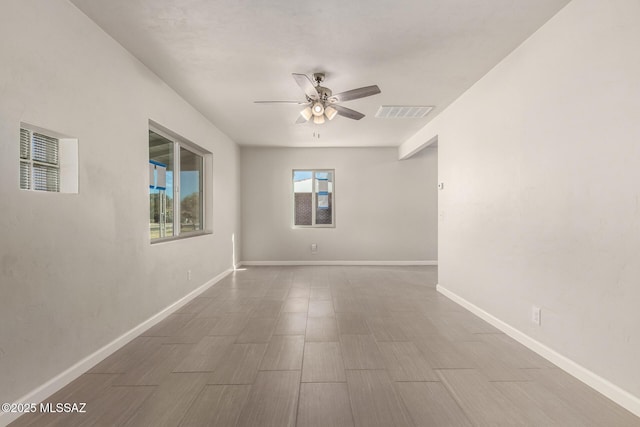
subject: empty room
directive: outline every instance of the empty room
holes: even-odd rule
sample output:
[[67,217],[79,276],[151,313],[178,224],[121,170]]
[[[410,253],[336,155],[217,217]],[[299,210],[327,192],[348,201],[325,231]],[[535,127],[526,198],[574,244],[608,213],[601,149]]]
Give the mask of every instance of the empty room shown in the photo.
[[140,0],[2,0],[0,10],[0,426],[564,426],[640,426],[640,3],[636,0],[472,0],[276,1]]

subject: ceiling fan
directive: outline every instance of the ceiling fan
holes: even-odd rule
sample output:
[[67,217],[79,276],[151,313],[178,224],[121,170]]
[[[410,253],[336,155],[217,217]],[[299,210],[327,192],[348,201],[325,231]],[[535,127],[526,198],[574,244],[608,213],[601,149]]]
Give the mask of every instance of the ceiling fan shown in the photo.
[[366,97],[381,93],[381,91],[377,85],[368,86],[355,89],[333,95],[331,89],[319,85],[324,81],[325,73],[313,73],[313,80],[305,74],[292,73],[293,78],[305,93],[306,101],[255,101],[255,103],[296,104],[305,106],[296,122],[297,124],[306,122],[312,119],[315,124],[321,124],[325,122],[325,118],[331,120],[337,115],[356,120],[362,119],[365,115],[354,110],[338,105],[338,103]]

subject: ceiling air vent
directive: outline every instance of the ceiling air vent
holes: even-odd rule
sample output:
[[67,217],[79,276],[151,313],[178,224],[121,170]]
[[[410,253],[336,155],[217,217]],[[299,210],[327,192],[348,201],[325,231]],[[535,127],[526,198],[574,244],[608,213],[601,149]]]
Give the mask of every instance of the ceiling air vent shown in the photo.
[[381,118],[421,118],[426,116],[433,108],[433,106],[381,106],[376,113],[374,117]]

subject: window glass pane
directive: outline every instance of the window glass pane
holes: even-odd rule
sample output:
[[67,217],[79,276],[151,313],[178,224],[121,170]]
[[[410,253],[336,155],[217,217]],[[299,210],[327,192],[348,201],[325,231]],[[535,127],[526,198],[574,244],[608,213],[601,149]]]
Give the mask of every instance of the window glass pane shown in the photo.
[[166,165],[165,186],[165,190],[150,187],[150,233],[151,239],[173,236],[173,199],[174,189],[173,182],[174,160],[173,142],[149,130],[149,160]]
[[326,171],[315,173],[316,207],[316,224],[324,224],[322,225],[332,224],[332,216],[333,202],[332,198],[333,194],[333,173]]
[[312,225],[312,171],[294,171],[293,175],[294,197],[294,225]]
[[181,146],[180,151],[180,227],[181,233],[200,230],[203,230],[203,199],[202,195],[203,187],[203,160],[202,156],[196,154],[182,147]]

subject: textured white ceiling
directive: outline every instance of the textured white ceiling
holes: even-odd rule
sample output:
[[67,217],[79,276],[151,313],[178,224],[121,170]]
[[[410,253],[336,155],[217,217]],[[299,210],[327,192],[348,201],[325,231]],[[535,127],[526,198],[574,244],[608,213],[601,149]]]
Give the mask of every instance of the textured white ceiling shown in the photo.
[[[239,144],[278,146],[396,146],[414,134],[563,7],[569,0],[353,0],[269,0],[70,0],[81,10],[164,80],[223,131]],[[317,71],[326,72],[325,85],[336,93],[377,83],[383,93],[368,98],[346,102],[342,105],[367,114],[360,122],[339,117],[323,125],[295,124],[300,107],[293,105],[254,105],[253,100],[304,100],[304,94],[291,77],[292,72],[311,74]],[[373,116],[380,105],[435,105],[434,110],[423,119],[380,119]],[[314,131],[320,133],[320,140],[313,137]]]

